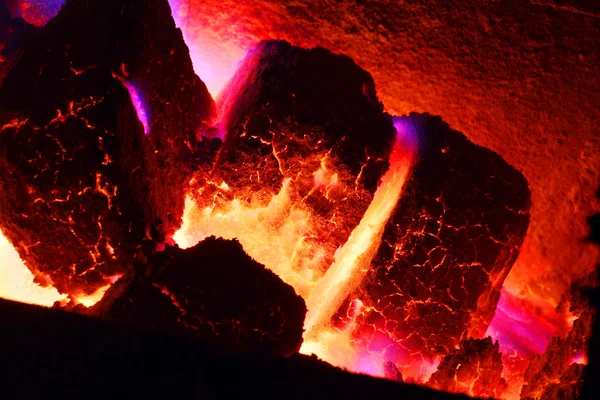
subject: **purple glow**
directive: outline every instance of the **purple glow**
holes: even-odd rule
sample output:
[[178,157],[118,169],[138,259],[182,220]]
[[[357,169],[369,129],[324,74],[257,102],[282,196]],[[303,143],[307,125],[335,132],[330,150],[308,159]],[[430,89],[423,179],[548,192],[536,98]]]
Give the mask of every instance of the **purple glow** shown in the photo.
[[398,144],[406,151],[416,152],[418,149],[419,140],[417,131],[409,119],[404,119],[400,117],[393,117],[393,124],[396,129],[397,133],[396,139]]
[[550,305],[545,306],[524,300],[506,290],[503,289],[497,306],[495,315],[485,335],[490,336],[499,342],[501,351],[515,350],[519,352],[542,354],[553,336],[557,335],[560,328],[561,319]]
[[132,102],[137,114],[139,121],[142,123],[145,135],[149,135],[150,131],[149,122],[149,118],[148,113],[143,101],[143,96],[141,95],[139,90],[133,83],[129,82],[122,78],[119,78],[123,84],[129,92]]
[[22,17],[27,22],[37,27],[43,26],[58,13],[60,9],[65,2],[65,0],[17,0],[12,2],[7,3],[12,17]]
[[587,365],[587,358],[586,354],[582,351],[578,351],[571,357],[568,363],[568,365],[576,364]]
[[191,61],[195,72],[206,85],[213,98],[217,99],[221,91],[235,73],[241,60],[246,56],[248,48],[237,43],[230,37],[223,38],[217,35],[211,27],[206,26],[202,18],[198,18],[193,14],[194,10],[189,1],[179,0],[169,0],[172,11],[172,15],[177,27],[181,29],[185,42],[189,48]]

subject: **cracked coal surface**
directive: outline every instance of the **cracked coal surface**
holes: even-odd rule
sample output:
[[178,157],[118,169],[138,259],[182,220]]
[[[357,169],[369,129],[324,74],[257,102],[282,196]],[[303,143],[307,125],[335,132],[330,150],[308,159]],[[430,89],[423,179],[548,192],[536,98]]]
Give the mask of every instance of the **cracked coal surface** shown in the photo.
[[[112,0],[68,2],[53,20],[40,31],[26,47],[5,80],[0,92],[0,164],[4,173],[0,177],[1,198],[0,227],[41,282],[51,281],[60,292],[72,294],[90,293],[109,282],[112,276],[123,272],[125,262],[144,239],[160,241],[172,234],[180,224],[184,201],[183,191],[189,176],[184,163],[190,156],[198,132],[214,112],[214,104],[205,86],[194,73],[187,48],[171,17],[167,0],[155,2]],[[147,113],[149,131],[146,136],[137,105]],[[135,91],[143,94],[143,104],[135,104]]]
[[437,370],[431,377],[427,385],[433,388],[450,392],[458,392],[485,398],[499,398],[506,387],[506,383],[502,376],[503,368],[502,355],[499,351],[499,346],[498,342],[493,343],[492,338],[488,337],[484,339],[469,339],[460,343],[459,347],[443,358]]
[[576,399],[580,396],[582,384],[583,368],[587,361],[588,347],[592,334],[593,323],[596,315],[596,311],[590,301],[589,296],[592,290],[598,286],[598,274],[594,272],[574,282],[569,290],[563,294],[561,301],[556,310],[572,321],[572,327],[551,340],[543,354],[536,356],[531,362],[525,373],[524,384],[521,393],[521,398],[558,399]]
[[298,351],[302,342],[302,336],[306,307],[302,298],[295,293],[293,288],[285,283],[276,275],[249,257],[238,242],[211,237],[186,250],[169,246],[163,251],[138,260],[137,273],[122,278],[109,289],[104,298],[86,313],[108,319],[131,323],[144,328],[183,335],[235,351],[259,351],[280,355],[289,355]]
[[382,174],[389,166],[389,156],[396,132],[391,117],[383,112],[383,106],[377,98],[372,77],[346,56],[333,54],[325,49],[302,49],[281,41],[264,41],[247,56],[229,85],[224,89],[222,103],[224,143],[210,174],[199,173],[195,197],[198,204],[219,210],[219,204],[229,204],[233,198],[245,205],[265,206],[281,191],[285,181],[289,179],[290,204],[309,211],[311,218],[311,230],[307,235],[307,251],[325,249],[325,254],[308,256],[312,258],[320,257],[323,269],[332,264],[335,251],[344,244],[369,205]]
[[[600,165],[597,161],[597,150],[600,146],[598,107],[600,100],[600,29],[597,0],[470,0],[359,1],[351,0],[328,1],[294,0],[276,2],[265,0],[172,0],[174,14],[194,55],[209,51],[218,65],[237,62],[258,40],[278,38],[303,47],[323,46],[335,53],[346,54],[373,76],[380,98],[390,112],[399,115],[415,111],[439,115],[455,129],[465,134],[472,142],[495,151],[525,176],[532,192],[531,222],[527,239],[507,284],[516,291],[523,290],[557,304],[570,283],[594,269],[600,250],[584,241],[588,230],[585,219],[597,212],[598,204],[593,192],[600,180]],[[567,6],[571,9],[540,5],[542,3]]]
[[[517,257],[529,224],[530,192],[525,178],[495,153],[470,142],[460,133],[451,129],[441,118],[422,113],[400,118],[398,123],[416,131],[419,148],[409,181],[383,233],[382,242],[367,274],[365,286],[354,295],[363,301],[366,310],[357,317],[354,338],[364,348],[382,349],[384,355],[401,369],[421,359],[431,359],[449,354],[461,341],[471,337],[482,337],[494,314],[502,285]],[[412,361],[405,360],[409,353]]]

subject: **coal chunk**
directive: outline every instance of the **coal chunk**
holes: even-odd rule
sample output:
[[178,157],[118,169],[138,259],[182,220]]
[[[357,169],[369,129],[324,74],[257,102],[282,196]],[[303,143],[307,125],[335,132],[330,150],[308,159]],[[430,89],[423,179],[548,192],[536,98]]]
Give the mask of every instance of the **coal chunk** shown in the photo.
[[295,293],[293,288],[282,281],[273,273],[249,257],[237,241],[211,237],[188,249],[168,246],[165,250],[138,261],[138,273],[123,278],[110,288],[103,299],[87,312],[93,315],[134,324],[144,328],[183,335],[234,350],[264,351],[275,354],[288,355],[298,351],[302,342],[302,336],[306,307],[303,300]]
[[70,294],[89,293],[110,282],[110,278],[122,272],[130,254],[145,239],[161,242],[170,236],[180,224],[184,203],[184,188],[189,179],[185,163],[195,145],[197,131],[204,127],[214,112],[214,104],[205,86],[194,73],[188,49],[172,18],[168,1],[83,0],[67,2],[57,16],[41,29],[25,48],[6,78],[0,93],[0,227],[40,282],[52,282],[59,291]]
[[363,349],[375,341],[384,348],[387,359],[409,369],[424,361],[447,355],[468,337],[482,338],[493,316],[503,283],[517,257],[529,224],[530,192],[525,178],[498,155],[489,150],[471,143],[463,134],[452,129],[440,117],[414,113],[396,120],[396,127],[417,140],[418,148],[409,178],[395,209],[386,225],[381,243],[361,290],[353,295],[363,301],[366,310],[357,318],[354,336]]
[[491,336],[484,339],[469,339],[461,342],[460,347],[444,357],[438,367],[437,371],[433,373],[427,385],[433,388],[453,393],[464,393],[474,396],[486,398],[500,398],[507,386],[505,381],[502,377],[503,366],[502,361],[502,355],[499,351],[499,344],[492,341]]
[[587,363],[588,346],[592,336],[592,328],[596,312],[589,300],[589,294],[597,285],[597,273],[593,272],[575,281],[563,295],[556,311],[567,320],[573,320],[572,325],[567,332],[562,332],[557,336],[552,338],[543,354],[536,356],[531,362],[524,375],[524,384],[521,391],[521,398],[562,399],[579,399],[582,386],[583,365]]
[[302,259],[321,258],[323,270],[331,264],[335,250],[345,243],[353,228],[358,224],[369,204],[382,174],[389,166],[388,159],[395,136],[395,130],[390,116],[384,113],[383,106],[377,98],[372,77],[346,56],[333,54],[323,48],[303,49],[282,41],[264,41],[249,53],[225,90],[221,106],[224,143],[213,169],[213,175],[207,180],[198,179],[200,195],[196,196],[199,204],[219,208],[233,199],[251,207],[267,206],[274,197],[283,192],[288,199],[287,209],[298,209],[309,213],[313,222],[306,235],[309,248],[323,250],[323,255],[312,254],[302,255]]

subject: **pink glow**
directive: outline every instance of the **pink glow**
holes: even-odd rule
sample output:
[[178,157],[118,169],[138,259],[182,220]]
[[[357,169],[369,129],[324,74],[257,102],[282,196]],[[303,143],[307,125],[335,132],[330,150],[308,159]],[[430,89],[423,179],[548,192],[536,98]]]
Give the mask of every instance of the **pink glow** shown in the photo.
[[143,102],[143,98],[139,90],[133,83],[122,78],[119,78],[123,84],[129,92],[132,102],[137,114],[139,121],[142,123],[145,135],[150,135],[149,119],[147,110]]
[[586,355],[583,351],[579,351],[574,354],[569,361],[568,365],[576,364],[587,365],[588,360]]
[[212,96],[216,99],[225,85],[232,77],[236,71],[239,63],[247,53],[248,49],[235,44],[231,39],[217,36],[214,30],[202,25],[199,19],[194,19],[188,2],[181,0],[169,0],[176,26],[181,29],[184,39],[189,48],[191,58],[195,72],[206,85]]
[[526,299],[513,292],[505,285],[502,290],[501,296],[497,306],[495,315],[486,333],[488,335],[499,342],[501,351],[514,350],[520,352],[541,354],[553,336],[557,335],[564,323],[563,319],[555,312],[553,305],[529,295]]

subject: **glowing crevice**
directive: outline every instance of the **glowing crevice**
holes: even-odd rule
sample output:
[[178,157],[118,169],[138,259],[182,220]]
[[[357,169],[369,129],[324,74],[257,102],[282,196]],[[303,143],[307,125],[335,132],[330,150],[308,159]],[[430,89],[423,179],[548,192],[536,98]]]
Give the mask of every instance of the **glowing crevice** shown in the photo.
[[371,203],[358,226],[354,229],[349,239],[336,254],[334,263],[327,271],[316,287],[307,301],[308,312],[305,324],[305,339],[315,339],[321,331],[327,327],[331,319],[346,297],[353,292],[361,282],[377,249],[386,224],[397,204],[409,174],[416,148],[415,133],[411,126],[402,122],[396,122],[397,138],[390,159],[390,167],[383,177]]
[[[317,252],[303,252],[306,237],[311,233],[311,212],[300,204],[294,204],[290,199],[291,179],[284,179],[280,191],[265,205],[243,204],[235,198],[224,207],[216,209],[212,206],[201,208],[194,201],[191,196],[187,197],[182,227],[173,237],[174,241],[185,249],[212,235],[232,239],[237,238],[250,256],[273,271],[285,282],[291,285],[307,302],[308,310],[302,353],[313,353],[332,364],[358,372],[380,375],[381,354],[371,353],[368,357],[360,356],[350,340],[352,325],[342,332],[329,329],[331,318],[347,295],[359,285],[377,249],[384,227],[400,199],[403,188],[408,178],[416,148],[416,135],[411,125],[396,122],[397,139],[390,157],[390,167],[383,177],[370,205],[347,241],[336,253],[334,262],[324,275],[320,272],[322,260]],[[336,173],[322,166],[314,174],[314,186],[324,190],[339,183]],[[216,185],[226,192],[230,190],[226,181]],[[313,254],[313,258],[306,258],[306,254]]]

